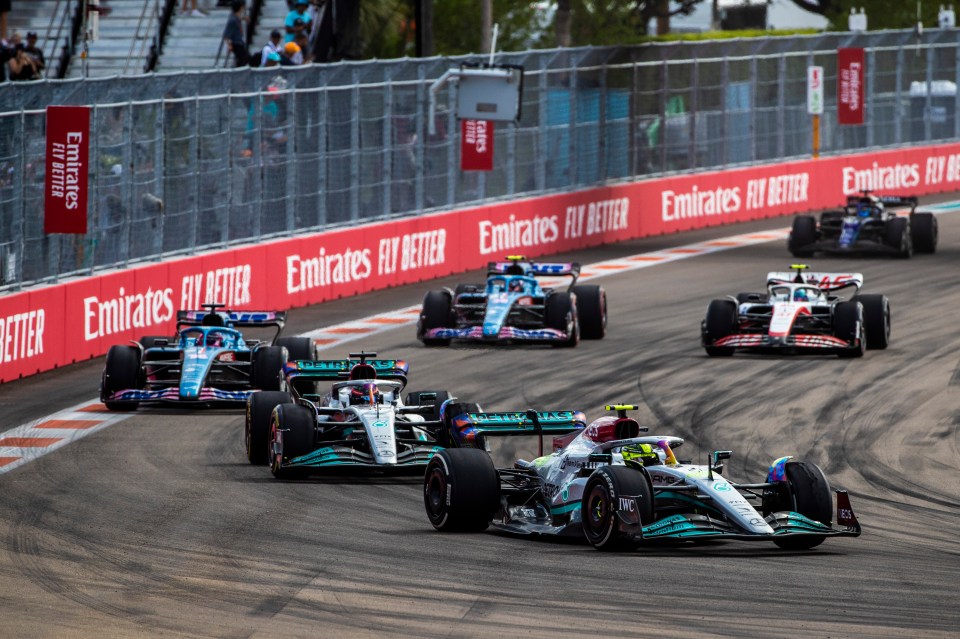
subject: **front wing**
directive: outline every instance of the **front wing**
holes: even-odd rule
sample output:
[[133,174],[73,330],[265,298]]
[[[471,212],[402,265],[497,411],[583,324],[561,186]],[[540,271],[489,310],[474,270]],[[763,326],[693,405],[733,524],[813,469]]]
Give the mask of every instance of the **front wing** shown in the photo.
[[492,342],[499,341],[552,342],[563,342],[570,340],[570,334],[564,331],[549,328],[529,329],[522,329],[510,326],[502,327],[496,337],[484,336],[482,326],[463,328],[436,328],[425,331],[423,337],[427,339],[449,339]]
[[251,390],[230,391],[209,387],[203,387],[196,398],[181,398],[178,387],[170,387],[164,389],[154,390],[132,389],[118,391],[107,397],[101,399],[105,401],[118,402],[182,402],[186,403],[201,402],[218,402],[239,403],[246,402],[249,396],[257,391]]
[[831,335],[815,334],[803,334],[789,335],[785,337],[773,337],[763,334],[735,334],[717,340],[711,344],[706,342],[703,346],[711,346],[744,349],[780,350],[784,349],[799,350],[827,350],[832,352],[858,347],[858,343],[851,343]]
[[377,463],[371,454],[345,446],[330,445],[316,450],[310,453],[283,463],[281,467],[285,469],[311,469],[319,471],[325,469],[360,469],[386,471],[422,471],[433,457],[443,447],[435,446],[415,446],[403,451],[397,451],[397,464],[385,464]]

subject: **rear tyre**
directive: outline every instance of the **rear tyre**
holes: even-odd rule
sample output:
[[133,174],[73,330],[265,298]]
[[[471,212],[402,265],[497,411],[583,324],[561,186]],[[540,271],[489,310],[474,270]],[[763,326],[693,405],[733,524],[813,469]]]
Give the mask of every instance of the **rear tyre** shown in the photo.
[[886,243],[897,251],[897,256],[904,259],[912,257],[913,247],[909,222],[908,218],[896,217],[888,221],[886,229]]
[[482,294],[486,287],[482,284],[465,284],[461,283],[455,287],[454,298],[458,297],[464,293],[473,293]]
[[575,347],[579,341],[580,333],[580,326],[571,294],[567,292],[554,292],[547,297],[545,307],[545,327],[570,334],[566,340],[552,343],[552,345],[560,347]]
[[918,212],[910,216],[910,223],[912,234],[912,241],[914,248],[917,253],[935,253],[938,241],[938,223],[936,218],[932,213],[926,212]]
[[863,308],[859,302],[852,301],[838,303],[834,308],[833,321],[833,332],[834,336],[848,343],[858,342],[858,345],[842,350],[837,354],[841,358],[857,358],[863,356],[866,346],[862,328]]
[[117,345],[110,347],[106,359],[101,388],[101,396],[107,409],[114,411],[132,411],[137,409],[139,402],[135,401],[105,401],[113,394],[120,391],[140,388],[141,368],[141,357],[139,349],[133,346]]
[[817,242],[817,224],[816,219],[812,216],[798,216],[794,218],[791,233],[788,239],[788,250],[796,257],[811,257],[814,253],[813,245]]
[[887,349],[891,330],[890,309],[889,300],[884,295],[876,294],[855,295],[851,301],[859,301],[863,308],[863,331],[866,337],[866,348],[871,349]]
[[[420,321],[421,336],[428,330],[438,328],[449,328],[453,325],[452,316],[452,302],[450,294],[446,291],[429,291],[424,298]],[[450,344],[451,340],[421,337],[421,341],[427,346],[445,346]]]
[[654,505],[652,484],[645,470],[619,466],[603,466],[592,473],[585,486],[581,503],[581,519],[584,535],[593,547],[603,551],[622,551],[635,549],[640,543],[631,535],[619,530],[617,514],[620,497],[636,497],[641,525],[646,525],[654,520]]
[[306,360],[311,361],[316,359],[316,343],[311,338],[305,337],[281,337],[276,340],[275,346],[283,347],[287,349],[289,361],[302,360]]
[[[807,462],[788,462],[785,467],[786,482],[786,508],[827,526],[832,526],[833,502],[831,489],[822,471],[817,465]],[[814,536],[774,539],[774,543],[780,548],[788,550],[805,550],[818,546],[825,540],[825,536]]]
[[469,448],[441,450],[433,457],[427,467],[424,479],[424,503],[429,520],[436,530],[444,532],[478,532],[486,529],[498,509],[500,501],[500,479],[491,459],[485,451]]
[[572,291],[576,297],[577,314],[580,326],[580,335],[582,339],[601,339],[605,336],[608,316],[606,294],[603,287],[592,285],[573,286]]
[[271,417],[274,407],[281,404],[288,404],[293,402],[287,393],[274,391],[260,391],[249,396],[247,403],[244,435],[247,457],[249,462],[254,465],[266,465],[270,463],[269,452],[269,447],[271,432]]
[[736,333],[737,319],[737,304],[730,300],[712,300],[708,307],[704,325],[704,332],[705,350],[710,357],[733,356],[735,348],[730,347],[723,347],[711,346],[718,340]]
[[282,449],[280,453],[274,453],[274,447],[270,446],[271,471],[274,476],[282,479],[302,477],[308,473],[307,469],[293,468],[284,468],[283,464],[288,463],[292,460],[308,454],[314,450],[314,439],[316,419],[312,411],[304,406],[291,404],[281,404],[273,409],[271,420],[271,427],[270,444],[276,443],[279,438],[282,442]]
[[253,354],[252,371],[252,384],[254,388],[267,391],[279,391],[281,387],[282,370],[288,359],[287,350],[281,346],[270,346],[257,349]]

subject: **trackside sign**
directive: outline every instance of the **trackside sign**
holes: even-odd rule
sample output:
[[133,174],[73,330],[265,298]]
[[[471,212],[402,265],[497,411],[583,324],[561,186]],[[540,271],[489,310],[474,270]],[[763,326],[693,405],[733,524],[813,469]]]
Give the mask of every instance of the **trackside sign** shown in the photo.
[[90,108],[81,106],[48,106],[46,113],[46,162],[44,212],[44,230],[45,234],[60,233],[85,234],[87,230],[87,202]]
[[839,206],[847,196],[867,187],[889,193],[925,194],[960,190],[960,143],[842,156],[656,179],[506,202],[306,235],[165,262],[0,296],[0,382],[104,354],[110,346],[148,335],[172,335],[177,310],[197,307],[204,302],[223,302],[235,310],[297,307],[400,285],[423,281],[482,267],[490,260],[515,252],[535,257],[632,239]]

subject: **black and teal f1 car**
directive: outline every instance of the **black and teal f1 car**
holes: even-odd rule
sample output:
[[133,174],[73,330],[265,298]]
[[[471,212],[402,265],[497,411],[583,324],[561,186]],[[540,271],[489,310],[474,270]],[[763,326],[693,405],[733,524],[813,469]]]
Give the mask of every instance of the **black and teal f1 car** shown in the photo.
[[[405,361],[393,359],[376,359],[376,353],[350,353],[348,360],[290,361],[284,369],[284,392],[262,392],[254,394],[248,399],[245,432],[246,453],[251,464],[269,464],[276,477],[296,477],[325,471],[360,470],[380,472],[422,471],[437,452],[450,447],[486,448],[484,434],[473,427],[458,427],[457,415],[480,412],[478,404],[461,402],[445,390],[412,392],[401,398],[410,368]],[[501,425],[497,432],[516,430],[509,425]],[[521,428],[516,434],[526,434]]]
[[[470,413],[454,418],[456,428],[484,433],[502,420],[541,434],[541,456],[532,461],[518,460],[512,468],[495,468],[487,452],[476,449],[451,449],[438,452],[427,466],[424,482],[424,503],[430,523],[439,531],[477,531],[492,527],[512,534],[584,537],[599,550],[627,550],[658,541],[689,541],[724,539],[771,542],[783,549],[800,550],[816,547],[828,537],[859,536],[861,530],[845,490],[832,491],[819,466],[783,456],[772,463],[763,482],[737,484],[720,475],[732,451],[713,451],[709,466],[679,461],[673,452],[683,444],[681,437],[640,435],[647,430],[625,414],[633,405],[606,406],[618,414],[603,416],[586,426],[581,413]],[[553,439],[553,453],[542,454],[542,435],[560,430],[568,434]],[[567,416],[566,424],[557,422],[557,415]]]

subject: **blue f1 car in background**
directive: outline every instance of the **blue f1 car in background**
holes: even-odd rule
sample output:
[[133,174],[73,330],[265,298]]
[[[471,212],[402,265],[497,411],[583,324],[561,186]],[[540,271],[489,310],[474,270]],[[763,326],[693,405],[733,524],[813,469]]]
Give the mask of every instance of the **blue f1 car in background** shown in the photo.
[[[203,310],[177,311],[177,335],[171,338],[154,336],[144,337],[130,345],[114,345],[108,350],[99,396],[108,409],[118,411],[135,410],[141,402],[186,402],[202,404],[220,402],[243,404],[254,390],[279,390],[283,366],[289,359],[314,359],[316,349],[313,340],[303,337],[279,337],[286,320],[286,313],[278,311],[225,311],[222,304],[205,304]],[[256,328],[277,329],[271,340],[245,339],[239,328]]]
[[[489,262],[486,285],[460,284],[452,291],[448,289],[431,291],[426,294],[418,324],[418,338],[427,346],[445,346],[456,340],[487,342],[549,343],[558,346],[575,346],[580,339],[601,339],[605,335],[607,320],[606,294],[602,287],[593,285],[575,285],[581,271],[578,263],[537,263],[520,256],[508,256],[505,262]],[[572,277],[572,282],[566,290],[542,287],[537,277]]]
[[[877,196],[866,190],[859,195],[847,197],[847,206],[837,211],[829,211],[822,213],[818,224],[815,216],[803,215],[795,217],[788,241],[788,248],[795,257],[810,257],[816,252],[843,253],[882,253],[904,258],[910,258],[914,251],[921,253],[935,253],[938,237],[938,222],[931,212],[917,212],[918,198],[911,196]],[[898,215],[898,208],[902,213],[907,207],[909,211],[907,216]]]

